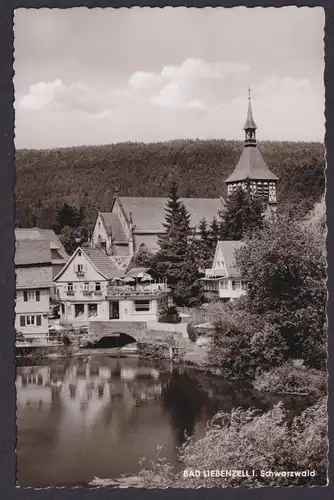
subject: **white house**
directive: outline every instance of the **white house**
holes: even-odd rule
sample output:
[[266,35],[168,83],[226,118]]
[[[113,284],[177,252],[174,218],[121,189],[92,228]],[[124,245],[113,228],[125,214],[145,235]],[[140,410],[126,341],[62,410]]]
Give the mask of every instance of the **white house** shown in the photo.
[[16,331],[20,332],[29,338],[44,337],[48,335],[48,330],[49,324],[48,317],[50,305],[50,290],[53,286],[52,275],[52,268],[50,244],[47,240],[22,240],[16,242],[15,264],[16,280],[16,286],[15,325]]
[[87,326],[90,321],[151,321],[157,320],[160,309],[168,305],[168,292],[167,285],[163,282],[157,283],[143,270],[132,270],[126,273],[117,268],[112,259],[99,249],[86,247],[77,249],[59,274],[54,279],[60,304],[60,321],[62,325]]
[[232,300],[238,298],[246,293],[247,283],[241,279],[240,271],[237,267],[235,261],[235,252],[241,248],[245,244],[240,241],[218,241],[217,244],[212,268],[205,270],[205,277],[201,279],[206,295],[219,298],[225,301]]

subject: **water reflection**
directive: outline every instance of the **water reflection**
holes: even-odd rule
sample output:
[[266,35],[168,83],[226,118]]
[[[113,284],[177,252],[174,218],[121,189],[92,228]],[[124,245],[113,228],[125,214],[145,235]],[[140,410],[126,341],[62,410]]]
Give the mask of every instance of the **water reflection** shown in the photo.
[[[155,457],[157,445],[165,442],[164,453],[172,463],[176,461],[176,449],[184,440],[185,435],[203,436],[206,422],[220,409],[228,411],[237,406],[256,406],[265,410],[271,407],[275,401],[271,398],[259,398],[253,393],[234,388],[220,380],[200,375],[192,370],[175,367],[169,363],[156,364],[134,358],[119,358],[95,355],[70,359],[47,361],[36,366],[29,365],[17,367],[17,430],[18,485],[36,487],[85,485],[94,477],[116,477],[126,473],[137,473],[139,459],[146,454],[149,460]],[[286,404],[296,407],[296,398]]]

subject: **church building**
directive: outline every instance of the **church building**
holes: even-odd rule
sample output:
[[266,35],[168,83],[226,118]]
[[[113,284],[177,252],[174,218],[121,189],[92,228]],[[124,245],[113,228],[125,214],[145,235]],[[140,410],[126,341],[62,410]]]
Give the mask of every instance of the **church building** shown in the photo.
[[[91,238],[91,246],[104,250],[107,255],[111,255],[116,259],[124,259],[129,258],[137,252],[142,245],[154,252],[158,250],[158,236],[164,234],[163,223],[165,219],[165,210],[168,198],[162,197],[119,197],[116,191],[110,212],[98,212],[97,218]],[[225,181],[227,188],[227,197],[240,186],[245,187],[249,185],[252,193],[263,200],[275,211],[277,204],[277,183],[279,178],[271,172],[266,164],[258,147],[256,136],[257,127],[253,119],[250,95],[249,96],[248,113],[244,128],[245,134],[244,148],[235,169]],[[190,223],[195,233],[199,234],[199,222],[203,217],[209,223],[226,207],[224,200],[221,196],[220,198],[182,198],[181,200],[190,214]]]
[[[109,255],[118,256],[133,256],[142,245],[154,252],[158,250],[158,236],[164,234],[163,223],[165,219],[165,210],[168,199],[167,197],[121,197],[116,194],[110,212],[98,212],[97,218],[91,238],[91,246],[101,248]],[[180,198],[190,215],[190,226],[198,233],[200,220],[204,217],[209,224],[218,213],[223,210],[225,205],[223,198]]]

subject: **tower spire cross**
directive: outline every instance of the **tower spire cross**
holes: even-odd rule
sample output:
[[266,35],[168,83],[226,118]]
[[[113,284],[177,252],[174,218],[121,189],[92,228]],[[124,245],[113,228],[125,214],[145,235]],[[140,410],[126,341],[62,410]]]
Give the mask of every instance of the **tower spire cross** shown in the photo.
[[251,88],[249,84],[248,89],[248,99],[251,100]]

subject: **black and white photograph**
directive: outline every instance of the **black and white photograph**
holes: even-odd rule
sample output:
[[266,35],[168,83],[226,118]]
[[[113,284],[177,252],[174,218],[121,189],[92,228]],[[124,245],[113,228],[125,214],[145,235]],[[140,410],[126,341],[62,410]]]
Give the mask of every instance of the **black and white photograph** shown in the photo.
[[325,12],[321,7],[239,8],[119,8],[17,9],[14,14],[15,208],[15,289],[16,485],[21,488],[212,488],[307,487],[328,485],[326,179],[324,53]]

